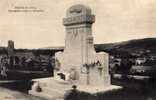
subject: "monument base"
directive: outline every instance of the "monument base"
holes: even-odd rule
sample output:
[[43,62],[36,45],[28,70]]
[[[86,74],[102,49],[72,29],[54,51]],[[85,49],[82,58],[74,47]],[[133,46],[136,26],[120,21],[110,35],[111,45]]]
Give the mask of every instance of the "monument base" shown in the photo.
[[65,77],[64,81],[65,80],[73,83],[74,81],[76,84],[87,85],[103,85],[105,86],[110,85],[110,77],[108,71],[108,54],[104,52],[99,52],[101,53],[96,53],[95,55],[91,55],[93,56],[87,60],[91,61],[89,63],[92,65],[87,69],[83,64],[82,66],[81,59],[77,57],[79,56],[76,54],[69,54],[69,55],[62,53],[56,54],[56,59],[60,62],[61,66],[59,71],[56,73],[62,73]]

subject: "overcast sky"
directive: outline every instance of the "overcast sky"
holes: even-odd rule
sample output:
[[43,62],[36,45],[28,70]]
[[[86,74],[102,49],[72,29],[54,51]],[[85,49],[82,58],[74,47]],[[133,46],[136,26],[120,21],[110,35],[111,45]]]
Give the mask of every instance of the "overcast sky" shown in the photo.
[[[156,0],[0,0],[0,46],[6,45],[8,40],[15,40],[15,48],[36,48],[52,46],[63,46],[65,37],[65,29],[62,23],[62,18],[65,17],[66,11],[69,7],[75,4],[83,4],[90,7],[92,9],[92,13],[96,15],[96,20],[93,26],[93,34],[95,43],[106,43],[122,41],[133,39],[151,37],[156,37]],[[7,11],[19,6],[32,7],[36,7],[37,9],[44,10],[44,12],[26,12],[28,13],[20,12],[11,12]]]

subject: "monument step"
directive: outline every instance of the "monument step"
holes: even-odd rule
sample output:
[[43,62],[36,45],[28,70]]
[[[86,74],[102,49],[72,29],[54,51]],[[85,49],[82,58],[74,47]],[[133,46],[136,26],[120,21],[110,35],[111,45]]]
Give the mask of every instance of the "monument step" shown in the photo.
[[48,100],[52,100],[54,97],[53,96],[46,93],[33,91],[34,90],[30,90],[29,93],[29,94],[37,97],[44,98]]
[[71,85],[66,86],[66,85],[61,84],[60,86],[59,83],[54,83],[56,84],[51,83],[53,84],[49,84],[43,85],[41,83],[40,87],[43,88],[48,88],[59,89],[63,90],[72,88],[71,87]]
[[59,81],[61,80],[50,79],[52,80],[44,81],[39,81],[40,86],[42,87],[46,87],[58,89],[63,89],[64,91],[64,88],[68,88],[66,89],[71,88],[71,84],[69,84],[65,81],[61,81],[63,80]]
[[43,92],[48,94],[49,93],[52,95],[56,95],[54,96],[59,95],[64,95],[65,91],[65,90],[58,88],[59,89],[55,88],[43,87],[42,89],[42,93]]
[[72,88],[67,87],[63,87],[51,86],[52,87],[49,86],[47,87],[42,87],[43,90],[52,90],[56,91],[54,90],[61,91],[65,91],[70,89]]
[[59,99],[57,98],[63,98],[66,91],[70,89],[71,89],[71,85],[69,84],[68,83],[68,82],[62,80],[58,80],[54,78],[49,78],[45,79],[37,80],[38,83],[39,81],[39,86],[41,87],[42,91],[43,92],[35,92],[35,90],[31,90],[29,93],[36,96],[47,97],[49,98],[47,99],[55,98]]

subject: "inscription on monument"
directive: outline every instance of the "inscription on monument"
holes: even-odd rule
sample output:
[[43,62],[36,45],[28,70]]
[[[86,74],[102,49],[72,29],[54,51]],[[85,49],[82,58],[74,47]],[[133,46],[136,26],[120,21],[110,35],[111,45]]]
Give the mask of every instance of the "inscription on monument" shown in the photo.
[[73,17],[65,18],[63,20],[64,25],[68,25],[78,23],[76,24],[81,23],[85,23],[83,22],[88,23],[94,23],[95,19],[95,16],[93,15],[80,15],[82,16],[77,16]]

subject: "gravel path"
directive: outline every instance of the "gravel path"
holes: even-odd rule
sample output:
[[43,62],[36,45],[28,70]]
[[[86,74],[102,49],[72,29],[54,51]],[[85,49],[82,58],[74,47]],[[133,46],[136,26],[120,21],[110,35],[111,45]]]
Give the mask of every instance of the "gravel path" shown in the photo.
[[26,94],[16,91],[11,90],[4,88],[0,87],[0,100],[45,100],[47,99],[37,97],[30,95]]

